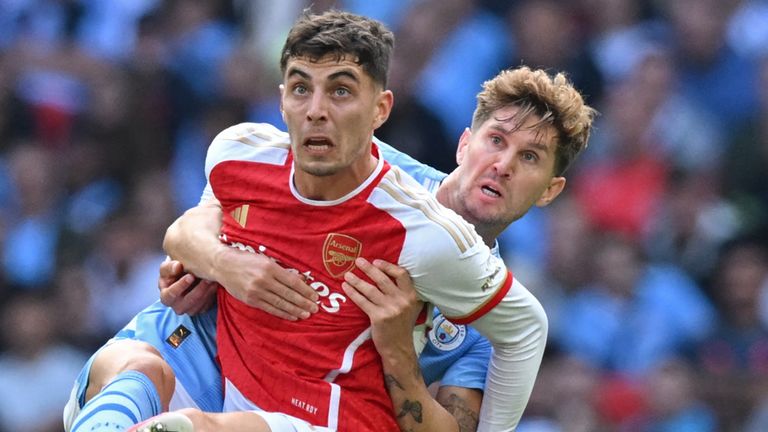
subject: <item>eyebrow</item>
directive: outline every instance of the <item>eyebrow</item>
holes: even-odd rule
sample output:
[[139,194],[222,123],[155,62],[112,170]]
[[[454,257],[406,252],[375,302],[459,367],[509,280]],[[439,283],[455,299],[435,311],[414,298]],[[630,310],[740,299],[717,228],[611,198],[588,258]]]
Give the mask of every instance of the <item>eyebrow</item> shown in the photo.
[[292,66],[288,71],[286,76],[289,78],[295,75],[297,75],[304,79],[309,80],[311,78],[309,74],[298,68],[294,66]]
[[[359,78],[352,71],[348,70],[340,70],[329,75],[328,78],[329,81],[336,80],[341,78],[346,77],[356,82],[359,82]],[[288,78],[297,75],[302,78],[306,80],[311,80],[311,76],[306,72],[297,67],[293,66],[288,70],[287,75]]]
[[342,70],[333,73],[327,77],[330,80],[335,80],[344,77],[346,77],[356,82],[360,82],[358,76],[349,70]]
[[[503,128],[500,124],[493,124],[488,127],[491,129],[501,133],[504,135],[509,135],[519,130],[519,128],[515,127],[508,129]],[[532,147],[545,153],[549,153],[549,146],[544,144],[539,141],[532,141],[527,144]]]
[[536,141],[529,143],[533,148],[538,149],[545,153],[549,153],[549,147],[539,141]]

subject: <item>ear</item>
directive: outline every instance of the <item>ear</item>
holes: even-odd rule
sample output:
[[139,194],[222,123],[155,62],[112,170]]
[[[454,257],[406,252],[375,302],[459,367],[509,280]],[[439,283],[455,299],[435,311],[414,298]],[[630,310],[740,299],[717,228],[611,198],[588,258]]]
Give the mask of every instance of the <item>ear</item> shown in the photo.
[[376,105],[376,113],[374,118],[373,129],[377,129],[386,122],[391,112],[393,106],[394,98],[393,94],[391,90],[383,90],[379,95]]
[[538,207],[542,207],[546,206],[552,202],[564,189],[566,182],[566,177],[554,177],[550,180],[550,184],[540,197],[535,204]]
[[280,112],[284,122],[285,122],[285,114],[283,104],[283,97],[285,90],[285,86],[282,84],[279,85],[280,101],[280,107],[279,105]]
[[456,155],[456,159],[457,165],[461,165],[466,153],[469,142],[471,136],[471,132],[469,128],[465,128],[465,129],[460,137],[457,149]]

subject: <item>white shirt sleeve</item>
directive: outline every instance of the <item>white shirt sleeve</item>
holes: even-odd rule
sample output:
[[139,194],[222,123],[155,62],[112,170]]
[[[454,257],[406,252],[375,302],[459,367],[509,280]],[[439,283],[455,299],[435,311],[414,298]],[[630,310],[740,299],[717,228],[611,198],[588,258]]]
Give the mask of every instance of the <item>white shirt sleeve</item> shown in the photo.
[[[494,349],[489,365],[478,430],[480,432],[514,431],[520,420],[530,397],[543,356],[546,345],[548,326],[547,318],[543,308],[536,298],[515,279],[511,288],[497,306],[474,322],[473,327],[490,339]],[[495,330],[500,328],[506,329],[501,332]]]
[[[469,323],[492,343],[493,352],[489,365],[478,431],[487,432],[514,431],[528,403],[545,350],[548,327],[547,317],[540,303],[506,268],[501,260],[485,252],[485,248],[469,257],[465,257],[441,272],[435,269],[431,273],[433,277],[422,275],[415,279],[420,286],[416,289],[455,323]],[[431,286],[444,287],[432,292]],[[428,287],[424,285],[426,279],[430,279]]]
[[398,264],[408,270],[420,298],[435,305],[451,322],[471,325],[490,341],[494,349],[489,368],[480,422],[480,431],[511,431],[515,429],[526,406],[543,356],[548,326],[546,316],[539,302],[508,271],[504,262],[485,245],[472,226],[454,212],[438,204],[436,200],[423,189],[412,186],[415,182],[394,167],[369,199],[398,219],[408,228]]

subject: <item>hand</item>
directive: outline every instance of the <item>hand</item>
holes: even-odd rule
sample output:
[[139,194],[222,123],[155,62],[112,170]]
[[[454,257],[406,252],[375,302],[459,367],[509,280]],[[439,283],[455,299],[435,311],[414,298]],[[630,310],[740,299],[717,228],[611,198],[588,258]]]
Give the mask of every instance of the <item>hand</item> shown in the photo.
[[215,293],[218,285],[214,282],[198,279],[193,274],[185,273],[181,262],[169,260],[162,263],[160,267],[158,285],[160,292],[160,299],[163,304],[171,308],[179,315],[184,314],[195,315],[208,310],[212,307],[216,299]]
[[369,283],[350,272],[345,274],[345,282],[341,284],[348,297],[369,316],[372,326],[372,338],[377,350],[384,360],[393,355],[399,354],[411,356],[415,356],[412,335],[415,321],[424,304],[418,299],[409,274],[405,269],[381,260],[375,260],[373,264],[362,258],[358,258],[355,265],[368,276],[376,285]]
[[289,320],[305,319],[318,310],[317,302],[318,296],[317,292],[306,283],[302,275],[287,270],[264,255],[229,248],[218,259],[215,266],[216,270],[216,278],[229,293],[242,302],[278,317]]

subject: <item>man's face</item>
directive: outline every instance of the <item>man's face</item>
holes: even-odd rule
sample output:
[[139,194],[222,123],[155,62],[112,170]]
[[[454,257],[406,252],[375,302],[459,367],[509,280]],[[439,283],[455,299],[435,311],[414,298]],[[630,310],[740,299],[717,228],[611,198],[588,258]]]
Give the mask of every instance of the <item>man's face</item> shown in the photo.
[[314,176],[325,177],[343,173],[349,169],[353,171],[364,166],[368,159],[373,131],[385,121],[391,108],[392,99],[391,92],[385,91],[352,59],[344,57],[339,60],[330,55],[315,61],[302,57],[289,59],[281,91],[281,108],[291,139],[291,144],[297,169]]
[[473,132],[467,131],[461,137],[457,154],[458,186],[454,194],[455,202],[460,209],[459,213],[470,222],[481,228],[496,228],[499,232],[515,220],[523,216],[533,205],[544,206],[553,200],[562,190],[565,184],[565,177],[553,177],[555,163],[556,133],[552,127],[530,128],[539,120],[539,116],[531,115],[520,128],[516,128],[517,120],[513,117],[519,109],[516,105],[498,110]]

